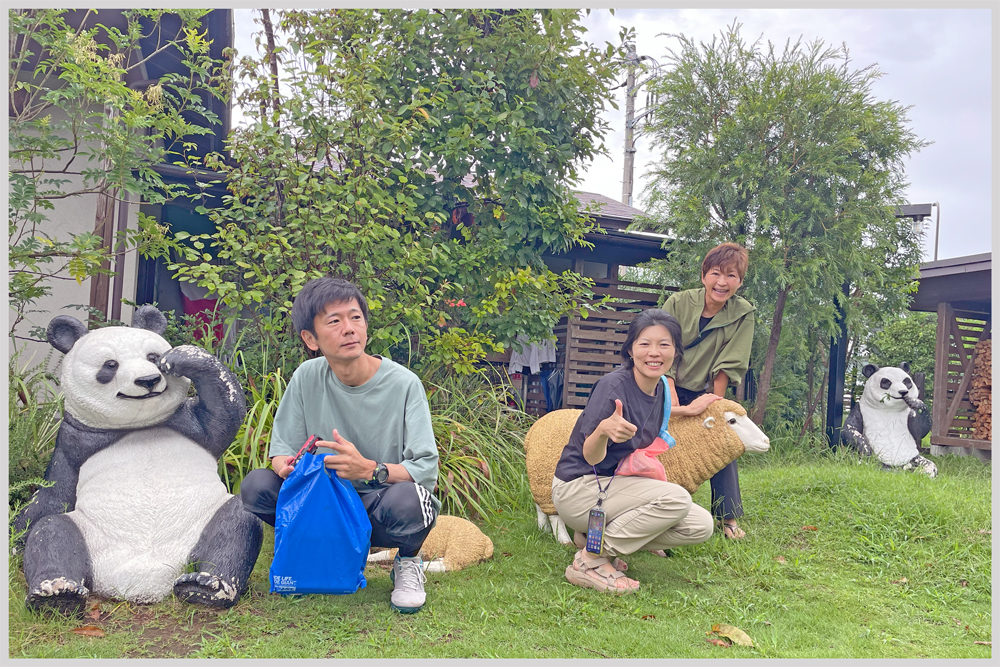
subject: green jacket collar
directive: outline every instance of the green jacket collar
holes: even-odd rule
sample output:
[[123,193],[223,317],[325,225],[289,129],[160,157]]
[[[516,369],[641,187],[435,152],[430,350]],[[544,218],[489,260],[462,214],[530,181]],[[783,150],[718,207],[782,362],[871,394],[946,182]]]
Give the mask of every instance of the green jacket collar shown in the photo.
[[[720,312],[715,315],[705,328],[706,331],[712,329],[726,326],[738,320],[747,314],[752,312],[756,309],[750,302],[737,294],[728,299]],[[705,303],[706,287],[697,289],[687,290],[685,294],[688,298],[689,304],[685,304],[698,311],[699,318]]]

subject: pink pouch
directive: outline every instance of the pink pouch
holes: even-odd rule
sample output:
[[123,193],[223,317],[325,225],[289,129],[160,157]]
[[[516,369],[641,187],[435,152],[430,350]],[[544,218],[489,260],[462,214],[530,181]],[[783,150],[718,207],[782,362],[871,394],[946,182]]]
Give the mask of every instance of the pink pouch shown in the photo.
[[671,408],[671,394],[665,377],[660,377],[664,385],[664,413],[659,432],[650,445],[644,448],[635,450],[619,464],[616,474],[628,476],[641,476],[663,481],[667,481],[663,464],[655,457],[676,445],[674,438],[668,433],[668,425]]
[[623,459],[617,471],[617,475],[646,477],[662,481],[667,481],[664,468],[656,456],[668,450],[669,446],[662,438],[656,437],[650,445],[645,448],[635,450],[627,458]]

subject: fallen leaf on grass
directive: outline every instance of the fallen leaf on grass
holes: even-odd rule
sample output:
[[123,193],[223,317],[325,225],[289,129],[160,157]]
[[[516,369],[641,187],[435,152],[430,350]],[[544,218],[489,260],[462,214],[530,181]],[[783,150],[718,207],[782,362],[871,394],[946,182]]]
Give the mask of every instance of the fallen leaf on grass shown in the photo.
[[899,579],[891,582],[891,583],[896,584],[904,584],[908,583],[908,579],[905,577],[903,577]]
[[988,529],[981,529],[977,532],[979,532],[979,534],[990,535],[992,534],[992,531]]
[[754,646],[751,638],[742,630],[734,626],[723,624],[713,624],[712,631],[719,634],[722,637],[730,639],[733,642],[742,646]]
[[94,620],[99,620],[101,614],[100,609],[98,603],[94,603],[89,611],[86,615]]
[[785,563],[786,561],[786,559],[782,556],[777,556],[775,559],[776,562],[781,563]]
[[656,619],[655,615],[649,614],[642,616],[642,620],[654,620]]
[[804,531],[816,531],[819,529],[816,527],[811,525],[807,525],[802,527],[803,532]]
[[731,643],[726,641],[726,640],[714,637],[709,637],[711,638],[706,638],[706,641],[713,645],[723,647],[727,647],[731,646]]
[[79,635],[99,638],[103,638],[105,635],[104,631],[95,626],[83,626],[72,629],[72,632]]
[[959,582],[961,587],[968,587],[968,581],[964,579]]
[[975,641],[974,644],[977,645],[991,646],[991,642]]
[[508,552],[502,552],[502,555],[506,557],[512,557],[513,555],[512,553]]

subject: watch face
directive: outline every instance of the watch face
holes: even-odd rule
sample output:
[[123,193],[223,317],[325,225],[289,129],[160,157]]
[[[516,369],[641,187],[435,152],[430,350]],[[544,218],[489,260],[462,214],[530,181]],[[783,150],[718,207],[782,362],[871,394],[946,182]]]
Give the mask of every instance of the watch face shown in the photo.
[[373,477],[376,482],[381,484],[386,482],[388,477],[388,470],[386,464],[378,464]]

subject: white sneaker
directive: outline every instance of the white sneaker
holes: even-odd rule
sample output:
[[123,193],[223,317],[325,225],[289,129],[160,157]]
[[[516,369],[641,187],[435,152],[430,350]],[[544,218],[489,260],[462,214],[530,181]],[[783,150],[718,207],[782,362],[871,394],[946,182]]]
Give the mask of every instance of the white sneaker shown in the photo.
[[424,588],[426,577],[424,573],[422,560],[419,556],[413,557],[399,557],[397,554],[389,577],[395,586],[391,596],[391,607],[401,613],[414,613],[420,610],[425,603],[426,595]]

